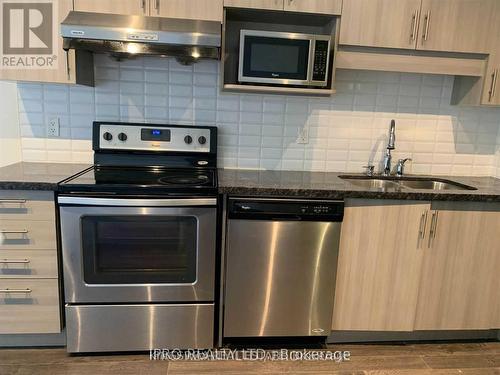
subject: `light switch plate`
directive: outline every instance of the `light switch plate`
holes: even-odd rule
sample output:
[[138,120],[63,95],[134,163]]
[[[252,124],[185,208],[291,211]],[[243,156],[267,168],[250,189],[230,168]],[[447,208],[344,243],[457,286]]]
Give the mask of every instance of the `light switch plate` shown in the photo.
[[48,120],[47,129],[47,136],[50,137],[59,137],[60,133],[60,121],[59,117],[53,117]]

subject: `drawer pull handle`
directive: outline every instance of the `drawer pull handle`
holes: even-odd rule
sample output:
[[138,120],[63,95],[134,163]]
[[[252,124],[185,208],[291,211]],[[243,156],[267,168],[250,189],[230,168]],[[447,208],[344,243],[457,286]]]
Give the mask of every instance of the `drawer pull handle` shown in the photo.
[[0,204],[22,204],[26,203],[26,199],[0,199]]
[[0,289],[0,293],[7,293],[5,294],[12,293],[24,293],[28,294],[32,292],[33,291],[29,288],[23,289],[12,289],[6,288],[4,289]]
[[27,234],[29,231],[25,229],[21,230],[0,230],[0,233],[3,234]]
[[0,263],[7,264],[26,264],[30,263],[30,260],[28,259],[11,259],[13,260],[6,259],[2,259],[4,260],[0,260]]

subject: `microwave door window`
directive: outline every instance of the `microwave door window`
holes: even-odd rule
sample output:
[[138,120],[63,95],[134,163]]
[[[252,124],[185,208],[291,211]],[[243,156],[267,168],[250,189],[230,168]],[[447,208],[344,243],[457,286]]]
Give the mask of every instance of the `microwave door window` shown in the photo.
[[194,283],[196,279],[197,251],[197,218],[188,216],[184,217],[176,216],[153,216],[146,219],[142,216],[84,216],[82,220],[82,236],[84,279],[87,284],[120,284],[153,283]]
[[243,75],[249,77],[298,80],[307,80],[307,76],[309,53],[309,40],[275,38],[255,36],[245,36],[244,53]]

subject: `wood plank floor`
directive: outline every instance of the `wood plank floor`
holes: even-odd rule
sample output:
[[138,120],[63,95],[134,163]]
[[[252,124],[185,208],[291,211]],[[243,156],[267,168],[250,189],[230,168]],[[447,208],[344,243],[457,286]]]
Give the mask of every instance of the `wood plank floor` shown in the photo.
[[351,351],[351,360],[343,363],[327,362],[294,362],[290,361],[268,362],[234,361],[223,362],[219,361],[205,362],[178,361],[173,362],[161,361],[150,361],[147,354],[116,355],[68,356],[64,349],[0,349],[0,375],[86,375],[115,374],[119,375],[174,374],[281,374],[390,375],[500,375],[500,342],[485,342],[479,343],[426,344],[372,345],[332,345],[330,350]]

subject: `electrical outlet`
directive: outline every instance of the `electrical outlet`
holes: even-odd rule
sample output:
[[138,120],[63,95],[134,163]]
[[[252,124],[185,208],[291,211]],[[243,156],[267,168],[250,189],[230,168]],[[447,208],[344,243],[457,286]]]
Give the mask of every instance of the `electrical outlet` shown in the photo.
[[58,117],[54,117],[49,119],[47,127],[47,136],[50,137],[59,137],[60,131],[60,120]]
[[298,144],[307,144],[309,143],[309,139],[308,128],[303,128],[301,129],[299,128],[297,137],[296,142]]

